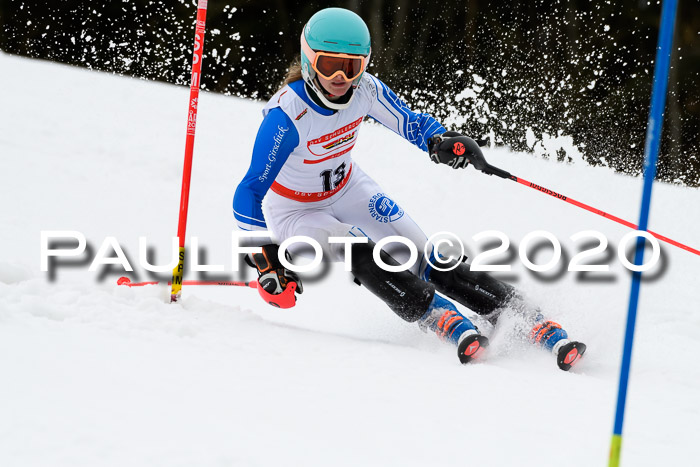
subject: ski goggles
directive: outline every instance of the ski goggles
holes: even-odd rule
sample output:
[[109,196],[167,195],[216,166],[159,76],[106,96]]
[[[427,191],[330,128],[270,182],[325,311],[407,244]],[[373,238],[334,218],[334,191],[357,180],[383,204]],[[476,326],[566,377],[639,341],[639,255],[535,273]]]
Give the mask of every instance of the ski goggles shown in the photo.
[[320,76],[327,80],[331,80],[340,74],[348,82],[357,79],[364,71],[369,60],[369,56],[355,55],[321,51],[314,51],[308,44],[302,32],[301,40],[302,50],[311,63],[312,67],[316,72]]

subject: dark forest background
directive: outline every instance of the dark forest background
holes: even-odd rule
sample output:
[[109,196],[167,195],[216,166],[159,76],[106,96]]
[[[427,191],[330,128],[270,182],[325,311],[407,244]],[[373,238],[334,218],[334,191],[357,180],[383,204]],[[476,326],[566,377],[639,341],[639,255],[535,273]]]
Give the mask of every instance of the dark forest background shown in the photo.
[[[658,1],[530,0],[409,1],[405,0],[348,1],[209,0],[202,89],[264,100],[277,90],[288,65],[299,52],[299,34],[304,23],[319,8],[338,5],[355,11],[365,19],[372,33],[373,53],[369,71],[383,79],[416,110],[427,111],[473,138],[493,134],[497,143],[528,151],[545,136],[569,135],[590,164],[604,164],[624,173],[641,173],[660,11]],[[94,69],[184,85],[189,82],[196,0],[151,1],[147,0],[0,0],[0,49],[9,53],[40,58]],[[699,187],[700,181],[700,0],[679,0],[663,140],[657,177],[665,181]],[[572,155],[557,149],[544,157],[567,161]]]

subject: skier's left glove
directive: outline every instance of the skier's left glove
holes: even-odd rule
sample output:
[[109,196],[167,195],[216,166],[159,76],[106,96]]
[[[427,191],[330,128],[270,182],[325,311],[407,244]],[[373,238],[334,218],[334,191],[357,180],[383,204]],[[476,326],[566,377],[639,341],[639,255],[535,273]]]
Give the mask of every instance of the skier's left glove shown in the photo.
[[[260,294],[266,302],[274,306],[282,308],[289,308],[295,305],[296,300],[295,293],[303,293],[303,288],[302,283],[298,275],[294,272],[284,267],[281,263],[278,257],[279,246],[275,244],[268,244],[261,247],[263,252],[257,253],[252,253],[245,256],[246,263],[257,270],[259,276],[258,281],[259,285],[258,290]],[[287,250],[285,254],[287,261],[291,262],[291,256]]]
[[[465,168],[469,165],[469,161],[467,151],[469,150],[460,142],[452,139],[456,137],[462,137],[462,134],[454,131],[447,131],[441,134],[432,136],[427,142],[430,159],[437,164],[446,164],[454,169]],[[484,140],[475,140],[479,146],[484,146],[487,142]]]

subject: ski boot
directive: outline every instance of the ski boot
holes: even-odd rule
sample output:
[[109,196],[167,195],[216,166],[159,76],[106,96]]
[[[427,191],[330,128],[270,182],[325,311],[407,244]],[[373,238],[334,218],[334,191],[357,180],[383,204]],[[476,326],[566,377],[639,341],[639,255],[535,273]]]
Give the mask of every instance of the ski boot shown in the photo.
[[466,364],[479,357],[488,345],[488,339],[482,335],[470,320],[462,315],[451,302],[440,296],[436,293],[427,311],[418,322],[420,328],[426,333],[428,329],[437,333],[439,338],[450,342],[457,346],[459,359],[462,364]]
[[569,340],[566,331],[562,329],[560,325],[552,321],[544,321],[534,326],[530,333],[530,340],[534,343],[540,345],[544,348],[551,351],[557,357],[557,363],[560,369],[567,371],[578,362],[586,350],[586,345],[580,342]]

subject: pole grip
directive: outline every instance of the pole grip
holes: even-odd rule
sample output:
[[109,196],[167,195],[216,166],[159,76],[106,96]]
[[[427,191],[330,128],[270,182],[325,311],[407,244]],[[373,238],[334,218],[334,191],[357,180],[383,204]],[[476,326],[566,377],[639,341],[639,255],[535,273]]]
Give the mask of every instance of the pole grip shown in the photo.
[[504,170],[494,166],[489,164],[481,171],[484,173],[506,179],[513,179],[514,177],[508,172]]
[[[470,164],[477,170],[489,175],[495,175],[501,178],[512,179],[513,177],[510,173],[497,167],[488,164],[478,143],[471,138],[462,135],[462,136],[449,137],[450,144],[454,145],[450,150],[456,155],[465,154]],[[453,142],[461,143],[462,152],[456,152],[455,148],[458,146]]]

